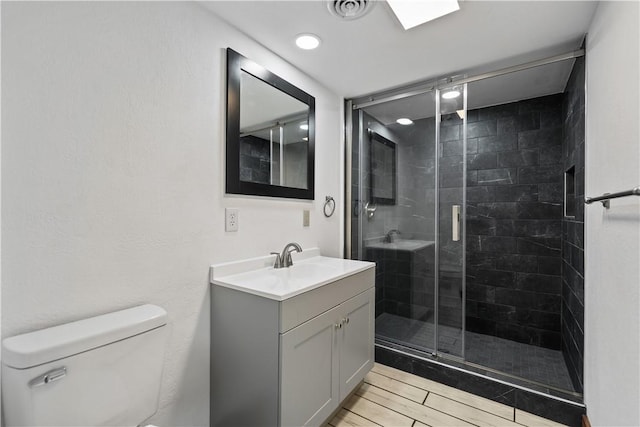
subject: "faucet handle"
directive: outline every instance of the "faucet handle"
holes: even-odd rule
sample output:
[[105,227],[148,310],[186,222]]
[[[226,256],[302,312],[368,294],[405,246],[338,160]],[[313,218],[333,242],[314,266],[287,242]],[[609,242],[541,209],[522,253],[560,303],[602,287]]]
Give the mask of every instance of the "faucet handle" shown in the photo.
[[281,257],[282,267],[289,267],[293,265],[292,257],[291,256],[291,252],[295,251],[298,252],[302,252],[302,249],[300,245],[294,242],[287,244],[284,248],[282,252]]
[[280,255],[280,253],[276,252],[269,253],[276,256],[273,268],[278,269],[283,267],[283,261]]

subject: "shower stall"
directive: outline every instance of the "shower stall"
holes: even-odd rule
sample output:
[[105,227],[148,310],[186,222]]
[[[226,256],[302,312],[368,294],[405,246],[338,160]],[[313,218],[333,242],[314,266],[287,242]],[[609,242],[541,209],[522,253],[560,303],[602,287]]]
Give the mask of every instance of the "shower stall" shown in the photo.
[[584,131],[584,52],[580,51],[474,77],[449,78],[347,101],[347,157],[348,183],[347,250],[352,258],[376,262],[376,347],[380,349],[443,365],[566,401],[581,403],[584,323],[583,261]]

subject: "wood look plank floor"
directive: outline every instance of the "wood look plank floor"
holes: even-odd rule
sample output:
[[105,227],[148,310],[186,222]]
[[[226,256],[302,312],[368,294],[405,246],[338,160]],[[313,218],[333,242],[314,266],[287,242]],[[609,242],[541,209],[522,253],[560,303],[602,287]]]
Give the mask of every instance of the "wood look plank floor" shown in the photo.
[[538,427],[558,427],[562,425],[526,412],[426,379],[376,363],[357,391],[344,402],[343,406],[327,425],[331,427],[362,426],[407,427],[473,426]]

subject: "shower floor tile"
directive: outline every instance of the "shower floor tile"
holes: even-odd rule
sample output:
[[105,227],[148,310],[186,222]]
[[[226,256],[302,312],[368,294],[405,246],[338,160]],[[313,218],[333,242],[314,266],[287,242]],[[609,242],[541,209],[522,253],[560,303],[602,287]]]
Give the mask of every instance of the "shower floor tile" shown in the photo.
[[[564,390],[574,391],[572,383],[561,351],[548,349],[472,332],[466,332],[466,361],[513,376],[521,378]],[[384,313],[376,318],[376,336],[388,341],[429,352],[433,351],[434,341],[434,323],[410,319],[388,313]],[[460,329],[440,325],[439,330],[439,351],[460,356],[462,343],[462,334]]]

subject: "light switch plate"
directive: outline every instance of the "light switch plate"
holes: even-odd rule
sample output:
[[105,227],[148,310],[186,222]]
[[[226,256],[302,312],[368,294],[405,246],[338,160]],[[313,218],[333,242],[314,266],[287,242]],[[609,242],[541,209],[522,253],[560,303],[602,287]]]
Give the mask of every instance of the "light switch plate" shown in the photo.
[[303,210],[303,227],[308,227],[310,224],[310,211],[308,210]]
[[229,232],[233,232],[238,231],[239,225],[239,210],[236,208],[225,208],[225,231]]

